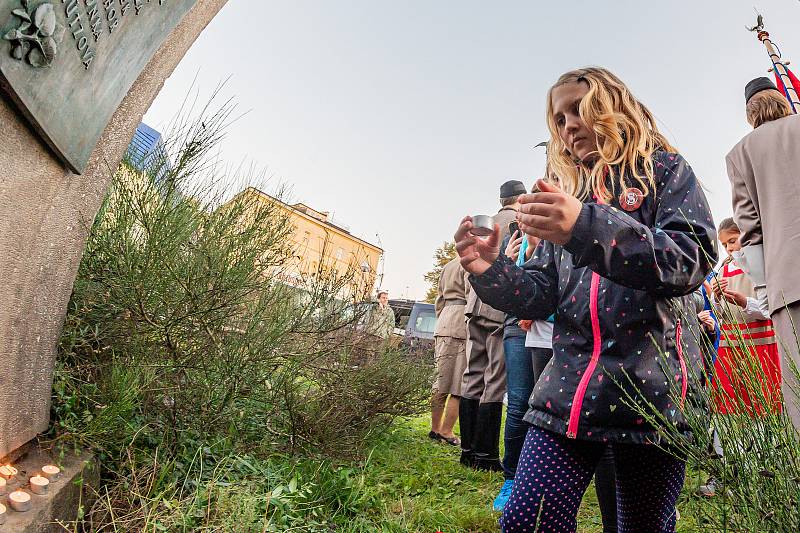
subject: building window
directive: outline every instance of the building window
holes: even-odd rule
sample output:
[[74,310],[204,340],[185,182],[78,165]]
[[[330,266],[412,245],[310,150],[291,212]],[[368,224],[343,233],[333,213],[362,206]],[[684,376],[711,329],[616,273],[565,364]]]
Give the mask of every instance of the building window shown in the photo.
[[336,259],[338,260],[342,260],[344,253],[344,252],[342,248],[338,248],[336,252]]

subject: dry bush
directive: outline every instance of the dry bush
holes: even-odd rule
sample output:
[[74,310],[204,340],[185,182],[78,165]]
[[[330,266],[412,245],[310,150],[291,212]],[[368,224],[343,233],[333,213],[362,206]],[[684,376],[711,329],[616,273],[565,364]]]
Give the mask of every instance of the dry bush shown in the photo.
[[54,391],[51,435],[55,445],[84,445],[98,452],[107,484],[85,527],[95,532],[125,515],[125,530],[137,530],[160,503],[145,504],[154,493],[174,486],[191,472],[195,481],[186,498],[194,498],[216,467],[217,456],[204,458],[209,467],[198,473],[192,463],[199,450],[222,448],[224,454],[248,454],[261,461],[276,453],[359,456],[369,435],[386,427],[394,417],[420,412],[429,386],[431,365],[386,346],[376,347],[369,356],[355,355],[362,336],[354,326],[363,318],[352,309],[370,292],[354,269],[337,275],[324,263],[300,290],[278,281],[293,259],[287,238],[293,229],[284,211],[244,193],[220,207],[220,196],[211,188],[187,190],[210,166],[206,162],[232,112],[228,105],[193,122],[181,123],[181,134],[170,144],[178,152],[169,166],[164,153],[152,163],[150,172],[138,173],[126,162],[116,174],[108,196],[93,225],[74,288],[61,341]]

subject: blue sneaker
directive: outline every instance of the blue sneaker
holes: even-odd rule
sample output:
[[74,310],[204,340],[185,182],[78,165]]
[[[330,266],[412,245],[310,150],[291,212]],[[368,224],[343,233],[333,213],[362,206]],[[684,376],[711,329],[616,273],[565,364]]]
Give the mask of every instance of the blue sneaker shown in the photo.
[[502,512],[511,495],[513,484],[513,480],[506,480],[502,486],[499,493],[495,499],[493,503],[493,510],[496,512]]

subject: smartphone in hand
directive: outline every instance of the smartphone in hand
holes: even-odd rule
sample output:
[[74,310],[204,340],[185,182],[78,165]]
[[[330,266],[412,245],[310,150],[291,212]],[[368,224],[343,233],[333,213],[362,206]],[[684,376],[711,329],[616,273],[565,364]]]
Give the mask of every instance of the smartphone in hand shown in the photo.
[[515,232],[519,232],[519,226],[517,220],[513,221],[509,224],[509,235],[513,236]]

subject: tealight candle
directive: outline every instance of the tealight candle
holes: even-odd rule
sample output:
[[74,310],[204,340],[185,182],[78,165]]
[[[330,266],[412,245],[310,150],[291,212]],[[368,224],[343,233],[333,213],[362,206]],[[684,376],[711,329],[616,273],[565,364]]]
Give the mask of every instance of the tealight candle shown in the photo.
[[0,477],[0,496],[5,495],[7,491],[7,483],[5,478]]
[[482,237],[488,236],[492,234],[494,230],[495,224],[493,217],[486,215],[476,215],[472,217],[472,223],[473,227],[470,231],[472,235]]
[[47,493],[49,484],[49,480],[42,476],[37,475],[30,478],[30,487],[32,492],[38,495],[43,495]]
[[6,479],[10,479],[17,475],[18,471],[17,469],[10,465],[0,466],[0,476]]
[[9,494],[8,501],[11,507],[16,511],[20,512],[24,512],[30,510],[31,506],[31,495],[21,490],[17,490]]
[[5,505],[1,504],[0,505],[0,524],[1,524],[5,523],[7,515],[6,509]]
[[42,467],[42,476],[46,477],[47,479],[51,481],[57,478],[60,474],[60,470],[57,466],[53,465],[46,465]]

